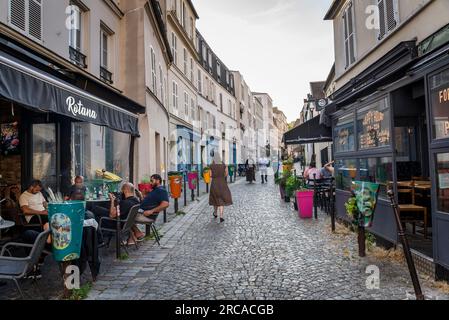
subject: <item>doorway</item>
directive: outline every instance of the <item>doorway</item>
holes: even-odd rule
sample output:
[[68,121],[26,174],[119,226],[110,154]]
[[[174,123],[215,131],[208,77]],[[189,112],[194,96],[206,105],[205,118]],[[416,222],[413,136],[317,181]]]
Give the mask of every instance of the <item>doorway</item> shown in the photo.
[[429,257],[433,257],[432,224],[431,214],[432,210],[429,152],[425,94],[423,80],[400,89],[392,94],[394,109],[394,127],[396,176],[398,201],[401,220],[407,234],[411,248]]

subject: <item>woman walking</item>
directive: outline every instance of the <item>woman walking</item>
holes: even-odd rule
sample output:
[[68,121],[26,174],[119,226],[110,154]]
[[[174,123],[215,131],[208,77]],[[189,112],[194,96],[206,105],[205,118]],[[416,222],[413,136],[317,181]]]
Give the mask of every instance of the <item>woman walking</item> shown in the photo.
[[216,153],[212,164],[210,167],[212,174],[212,181],[209,199],[209,205],[214,206],[214,210],[213,217],[218,218],[218,213],[220,216],[220,222],[224,222],[224,207],[229,206],[233,204],[231,192],[230,191],[226,179],[228,175],[228,170],[226,165],[224,165],[219,156]]

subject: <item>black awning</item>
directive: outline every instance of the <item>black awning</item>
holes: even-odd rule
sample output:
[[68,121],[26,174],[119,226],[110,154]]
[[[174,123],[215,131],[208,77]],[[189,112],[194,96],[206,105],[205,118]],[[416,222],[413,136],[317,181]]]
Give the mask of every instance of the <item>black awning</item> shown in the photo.
[[332,133],[331,128],[325,126],[320,124],[320,115],[314,118],[291,130],[285,133],[283,137],[283,142],[287,145],[308,144],[324,142],[332,142]]
[[112,129],[138,136],[138,116],[124,109],[105,101],[62,80],[41,70],[11,56],[3,52],[0,52],[0,96],[28,107],[35,108],[44,111],[49,111],[70,117],[80,121],[87,122],[102,126],[106,126]]

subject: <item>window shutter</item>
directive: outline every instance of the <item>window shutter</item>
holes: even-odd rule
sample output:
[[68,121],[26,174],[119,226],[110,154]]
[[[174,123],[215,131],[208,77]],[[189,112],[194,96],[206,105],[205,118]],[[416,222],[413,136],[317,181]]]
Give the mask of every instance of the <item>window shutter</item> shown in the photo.
[[385,6],[385,0],[379,0],[378,4],[379,14],[379,24],[380,26],[378,38],[380,41],[386,34],[386,25]]
[[9,15],[10,23],[24,32],[26,31],[26,0],[10,0],[10,11]]
[[397,0],[385,0],[386,2],[386,20],[387,24],[386,27],[388,31],[391,31],[395,29],[398,24],[398,4]]
[[42,0],[29,0],[29,35],[35,38],[35,39],[42,40]]

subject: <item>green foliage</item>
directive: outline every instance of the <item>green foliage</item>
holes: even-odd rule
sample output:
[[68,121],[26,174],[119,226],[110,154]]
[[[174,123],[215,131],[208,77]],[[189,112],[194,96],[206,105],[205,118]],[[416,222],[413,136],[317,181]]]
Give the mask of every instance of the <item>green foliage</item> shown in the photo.
[[366,230],[365,236],[366,242],[366,246],[369,251],[371,251],[375,245],[376,241],[375,236],[370,233],[367,231]]
[[187,214],[183,211],[178,211],[176,214],[176,216],[186,215]]
[[348,200],[345,204],[346,212],[348,216],[354,220],[357,218],[357,205],[355,196],[348,199]]
[[151,180],[149,176],[144,176],[141,181],[142,184],[147,184],[151,183]]
[[77,289],[72,290],[69,300],[73,300],[77,301],[86,299],[88,296],[88,295],[92,288],[92,284],[90,282]]
[[129,255],[127,253],[123,252],[120,254],[119,260],[122,261],[124,261],[129,259]]
[[296,191],[300,191],[307,190],[304,180],[297,177],[293,175],[287,178],[285,190],[288,197],[292,197],[294,196]]
[[285,189],[287,184],[287,180],[292,176],[292,173],[289,171],[284,171],[282,175],[279,179],[279,184],[281,188]]

